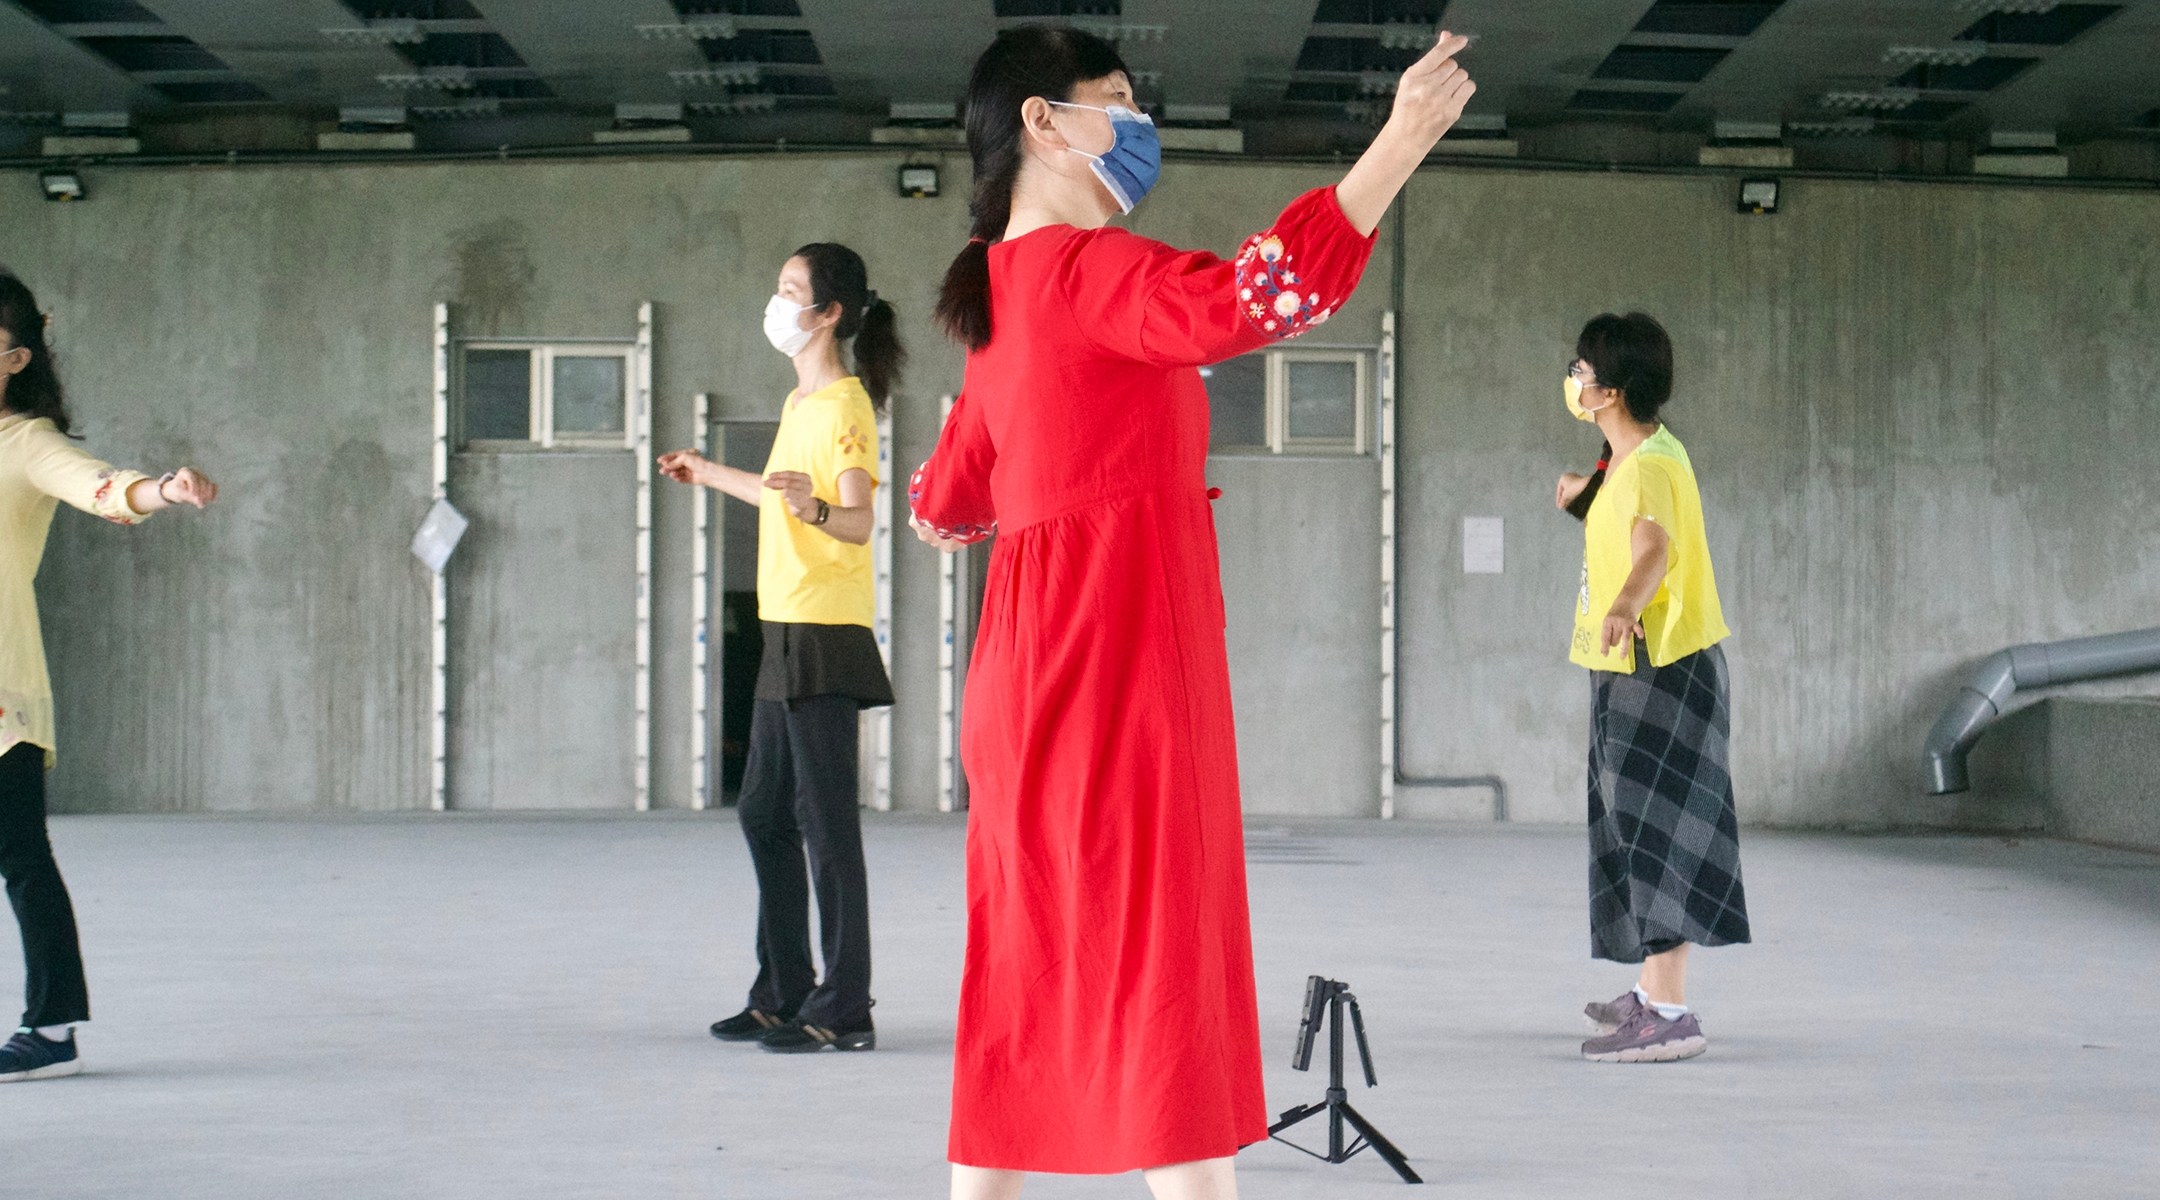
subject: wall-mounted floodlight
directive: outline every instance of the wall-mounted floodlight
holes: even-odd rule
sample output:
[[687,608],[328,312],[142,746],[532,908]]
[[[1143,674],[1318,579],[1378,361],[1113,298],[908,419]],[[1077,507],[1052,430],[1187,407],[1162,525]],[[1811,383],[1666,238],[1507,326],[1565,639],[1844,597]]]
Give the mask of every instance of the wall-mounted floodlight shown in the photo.
[[903,198],[923,198],[939,196],[939,178],[937,166],[931,165],[904,165],[898,169],[898,191]]
[[1740,213],[1757,215],[1774,213],[1778,210],[1779,181],[1775,179],[1748,179],[1741,182],[1737,208]]
[[76,201],[86,198],[86,191],[82,179],[77,173],[66,171],[47,171],[40,175],[41,190],[47,201]]

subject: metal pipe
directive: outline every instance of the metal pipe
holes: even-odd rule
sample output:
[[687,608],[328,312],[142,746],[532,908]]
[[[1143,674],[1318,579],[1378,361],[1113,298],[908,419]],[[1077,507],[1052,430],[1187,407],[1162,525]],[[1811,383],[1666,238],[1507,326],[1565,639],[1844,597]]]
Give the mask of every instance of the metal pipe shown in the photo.
[[2016,691],[2141,671],[2160,670],[2160,627],[2123,633],[2015,646],[1990,655],[1940,716],[1925,741],[1924,756],[1928,794],[1939,795],[1968,790],[1967,756],[1981,735]]

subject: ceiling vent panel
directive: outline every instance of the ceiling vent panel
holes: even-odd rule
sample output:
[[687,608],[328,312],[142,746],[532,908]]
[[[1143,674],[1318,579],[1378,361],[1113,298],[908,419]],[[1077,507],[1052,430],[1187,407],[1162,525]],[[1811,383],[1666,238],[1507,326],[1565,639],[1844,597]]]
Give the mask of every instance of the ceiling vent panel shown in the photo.
[[699,47],[709,62],[748,62],[813,65],[822,64],[822,57],[809,30],[741,30],[733,38],[700,40]]
[[1982,17],[1958,36],[1958,40],[1998,43],[2057,46],[2066,44],[2121,9],[2118,5],[2059,4],[2043,12],[1993,12]]
[[226,64],[202,46],[183,36],[88,37],[78,39],[79,44],[128,72],[177,71],[222,71],[228,69]]
[[1079,16],[1122,16],[1120,0],[995,0],[994,15],[1000,19],[1057,18]]
[[1891,82],[1890,86],[1935,91],[1983,92],[1994,89],[2040,61],[2031,57],[1990,56],[1965,64],[1917,64]]
[[1751,34],[1780,7],[1781,0],[1657,0],[1635,26],[1635,32],[1708,36],[1745,37]]
[[49,23],[56,25],[81,24],[161,24],[161,18],[143,6],[124,0],[16,0],[22,7]]
[[1313,19],[1315,23],[1330,24],[1381,25],[1397,22],[1438,24],[1446,8],[1446,0],[1320,0]]
[[1569,111],[1641,114],[1659,114],[1669,111],[1684,97],[1682,92],[1616,91],[1587,89],[1576,92],[1567,105]]
[[1730,52],[1725,49],[1704,49],[1623,45],[1614,49],[1594,73],[1594,78],[1654,82],[1693,83],[1703,80]]
[[1345,37],[1309,37],[1304,41],[1295,68],[1301,71],[1354,72],[1377,71],[1399,73],[1417,61],[1423,52],[1413,48],[1390,48],[1371,38]]
[[467,0],[344,0],[345,7],[363,20],[483,20],[482,14]]

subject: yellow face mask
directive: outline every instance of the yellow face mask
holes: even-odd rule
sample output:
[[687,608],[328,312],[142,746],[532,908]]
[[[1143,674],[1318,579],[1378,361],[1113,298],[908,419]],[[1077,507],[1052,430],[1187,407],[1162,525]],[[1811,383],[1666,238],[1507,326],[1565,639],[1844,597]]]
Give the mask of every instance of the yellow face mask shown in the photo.
[[1583,390],[1582,386],[1572,373],[1564,377],[1564,399],[1570,413],[1580,421],[1595,423],[1595,413],[1601,411],[1604,406],[1597,410],[1587,409],[1581,405],[1580,400]]

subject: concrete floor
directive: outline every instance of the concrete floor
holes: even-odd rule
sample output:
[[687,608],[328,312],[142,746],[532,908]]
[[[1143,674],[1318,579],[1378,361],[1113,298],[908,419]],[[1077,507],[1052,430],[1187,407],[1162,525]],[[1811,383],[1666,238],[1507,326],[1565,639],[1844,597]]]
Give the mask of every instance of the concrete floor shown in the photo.
[[[60,817],[53,834],[81,911],[98,1020],[81,1034],[91,1070],[77,1079],[0,1087],[0,1195],[87,1198],[941,1197],[950,1028],[961,947],[960,823],[953,819],[875,817],[870,823],[880,1052],[786,1058],[710,1040],[704,1025],[735,1010],[747,981],[753,886],[731,813],[622,819],[457,817],[345,820]],[[2104,1197],[2160,1195],[2160,858],[2043,841],[1764,835],[1743,839],[1757,944],[1698,954],[1693,997],[1713,1043],[1706,1058],[1670,1066],[1593,1066],[1577,1058],[1581,1003],[1622,991],[1630,972],[1586,959],[1582,835],[1567,828],[1347,824],[1254,828],[1252,883],[1272,1108],[1319,1098],[1322,1079],[1286,1069],[1302,981],[1311,971],[1347,978],[1365,1003],[1382,1086],[1352,1099],[1403,1146],[1436,1189],[1475,1197]],[[1336,1168],[1263,1144],[1239,1159],[1244,1197],[1399,1195],[1388,1169],[1370,1154]],[[1031,1197],[1142,1196],[1139,1179],[1037,1177]],[[18,987],[12,935],[0,935],[0,992]]]

